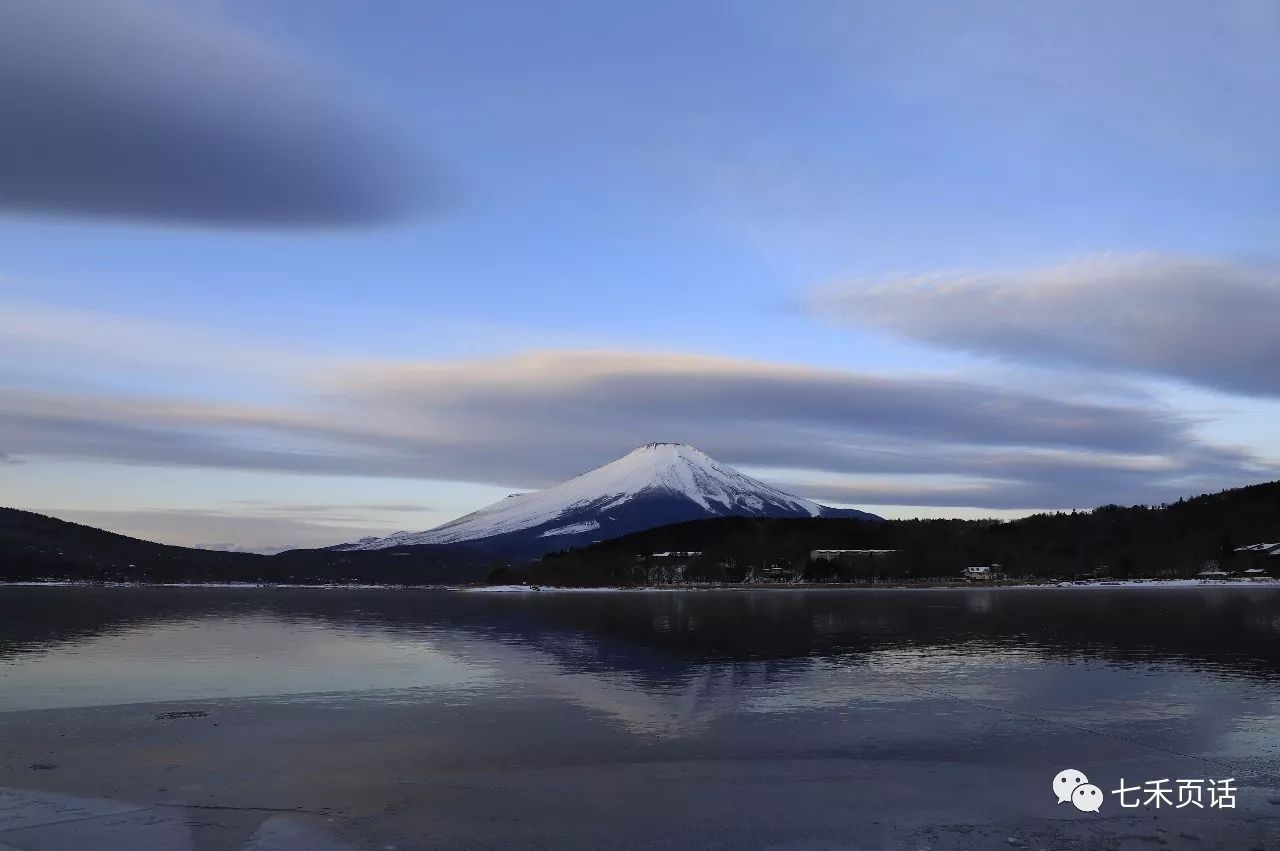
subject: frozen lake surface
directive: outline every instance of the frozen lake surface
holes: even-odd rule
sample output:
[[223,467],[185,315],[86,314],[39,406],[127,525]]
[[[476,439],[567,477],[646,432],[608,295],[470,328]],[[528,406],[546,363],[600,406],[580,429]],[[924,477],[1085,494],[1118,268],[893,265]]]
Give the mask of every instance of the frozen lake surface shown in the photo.
[[[0,849],[545,848],[881,848],[1280,847],[1280,587],[1052,590],[860,590],[492,594],[379,590],[0,587]],[[1122,808],[1114,789],[1156,779],[1235,779],[1235,808]],[[1096,815],[1057,803],[1049,784],[1064,767],[1082,770],[1108,797]]]

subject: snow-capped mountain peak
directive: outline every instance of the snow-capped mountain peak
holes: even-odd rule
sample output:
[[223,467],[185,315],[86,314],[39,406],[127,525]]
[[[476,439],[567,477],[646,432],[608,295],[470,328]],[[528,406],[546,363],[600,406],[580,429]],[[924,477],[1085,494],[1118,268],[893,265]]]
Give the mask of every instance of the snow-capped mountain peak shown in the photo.
[[496,543],[507,549],[543,551],[579,545],[669,523],[715,516],[817,517],[834,511],[761,482],[717,461],[690,445],[679,443],[649,443],[624,456],[547,490],[511,495],[487,507],[427,531],[394,535],[342,545],[337,549],[351,550],[427,544]]
[[763,496],[804,510],[816,517],[821,510],[816,504],[788,494],[721,464],[693,446],[680,443],[649,443],[612,462],[541,493],[559,498],[611,495],[620,500],[650,491],[662,491],[687,498],[706,510],[721,513],[735,507],[760,508]]

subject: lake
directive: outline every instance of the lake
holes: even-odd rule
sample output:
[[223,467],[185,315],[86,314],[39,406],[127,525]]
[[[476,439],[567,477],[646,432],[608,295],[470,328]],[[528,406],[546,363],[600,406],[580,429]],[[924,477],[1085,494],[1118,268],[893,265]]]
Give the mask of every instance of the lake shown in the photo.
[[[0,849],[93,849],[734,848],[1280,848],[1280,589],[1273,587],[585,592],[514,593],[315,589],[5,587],[0,588]],[[1158,780],[1232,781],[1234,806],[1122,806],[1117,788]],[[1052,778],[1070,767],[1106,793],[1100,812],[1085,812],[1055,799]]]

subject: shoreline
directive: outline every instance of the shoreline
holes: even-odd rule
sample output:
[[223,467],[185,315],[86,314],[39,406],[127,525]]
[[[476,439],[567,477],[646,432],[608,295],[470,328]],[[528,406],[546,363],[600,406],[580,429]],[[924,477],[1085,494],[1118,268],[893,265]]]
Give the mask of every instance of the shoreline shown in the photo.
[[1156,579],[1036,582],[966,582],[919,584],[889,583],[775,583],[729,584],[698,583],[652,586],[469,585],[447,584],[402,585],[353,583],[271,583],[199,582],[153,583],[137,581],[99,582],[76,580],[63,580],[0,582],[0,590],[7,587],[68,588],[173,588],[196,589],[291,590],[358,590],[445,591],[479,593],[611,592],[654,593],[706,591],[723,591],[920,590],[1130,589],[1141,588],[1280,587],[1280,579],[1267,577],[1230,579]]
[[893,590],[992,590],[1162,588],[1239,587],[1280,586],[1280,578],[1230,580],[1162,579],[1086,582],[1069,581],[1036,583],[1022,582],[993,583],[971,582],[922,584],[878,583],[770,583],[748,584],[700,584],[622,587],[616,586],[548,586],[506,585],[461,587],[456,590],[472,592],[505,593],[586,592],[647,592],[739,590],[748,591]]

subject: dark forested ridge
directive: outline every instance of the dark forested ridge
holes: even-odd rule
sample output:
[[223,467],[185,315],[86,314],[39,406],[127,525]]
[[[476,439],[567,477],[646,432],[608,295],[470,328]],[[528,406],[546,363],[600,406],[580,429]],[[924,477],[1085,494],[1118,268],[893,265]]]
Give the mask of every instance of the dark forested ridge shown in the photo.
[[[697,553],[680,559],[688,580],[740,582],[772,570],[812,581],[883,579],[956,579],[966,566],[1000,564],[1007,575],[1031,577],[1188,577],[1200,572],[1211,559],[1227,570],[1262,564],[1274,570],[1280,566],[1280,557],[1270,557],[1270,563],[1233,553],[1237,547],[1261,541],[1280,541],[1280,481],[1191,498],[1162,506],[1105,506],[1086,512],[1042,514],[1014,521],[919,520],[872,522],[838,519],[775,519],[723,518],[667,526],[551,556],[514,577],[551,584],[638,584],[651,580],[654,552]],[[809,561],[814,549],[895,549],[893,556],[850,565]],[[500,574],[494,579],[509,582],[513,574]]]
[[377,584],[441,584],[478,581],[494,568],[493,557],[461,547],[423,546],[351,553],[322,550],[293,550],[270,556],[164,545],[16,509],[0,508],[0,581],[26,581],[46,579],[163,582],[251,582],[306,583],[354,582]]

